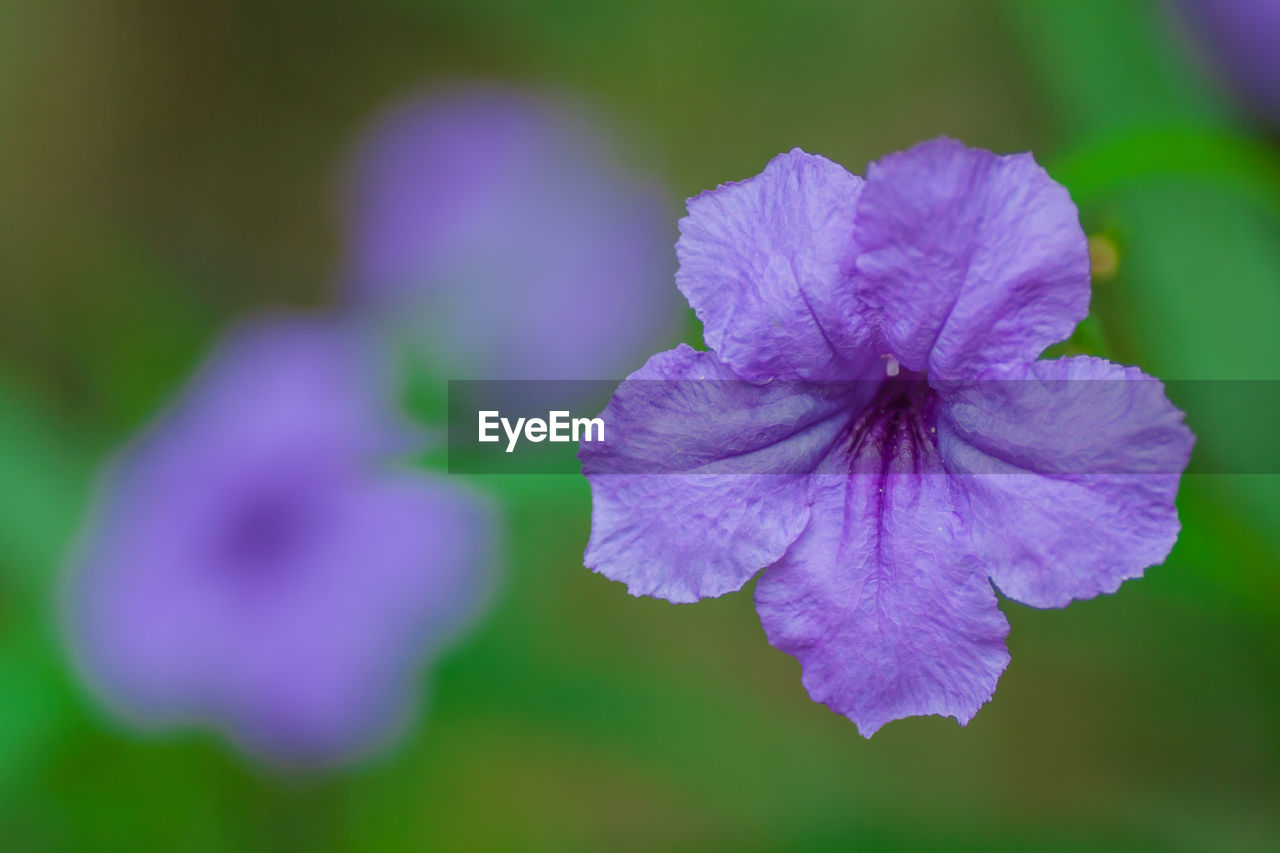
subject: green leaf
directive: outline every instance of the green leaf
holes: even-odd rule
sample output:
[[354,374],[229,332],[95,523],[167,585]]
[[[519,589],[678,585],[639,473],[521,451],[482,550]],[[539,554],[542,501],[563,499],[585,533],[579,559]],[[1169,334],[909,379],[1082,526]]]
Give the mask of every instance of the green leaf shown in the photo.
[[1049,170],[1055,178],[1069,188],[1076,204],[1085,209],[1104,202],[1118,193],[1171,181],[1192,181],[1238,196],[1242,202],[1268,213],[1280,223],[1280,153],[1262,142],[1243,135],[1198,126],[1167,126],[1124,131],[1076,148],[1052,163]]
[[88,477],[88,454],[81,449],[73,435],[42,412],[20,393],[0,379],[0,565],[11,569],[19,586],[29,589],[32,584],[51,577],[70,537],[81,509]]
[[1006,0],[1005,10],[1024,47],[1026,57],[1049,95],[1049,109],[1056,114],[1068,138],[1089,139],[1129,128],[1193,123],[1226,124],[1229,115],[1217,102],[1208,84],[1187,59],[1163,4],[1106,0],[1040,0],[1034,3]]
[[0,706],[5,724],[0,727],[0,793],[6,790],[49,749],[59,731],[70,722],[73,704],[57,637],[56,601],[61,565],[81,509],[88,479],[88,456],[76,442],[75,437],[9,384],[0,381],[0,674]]

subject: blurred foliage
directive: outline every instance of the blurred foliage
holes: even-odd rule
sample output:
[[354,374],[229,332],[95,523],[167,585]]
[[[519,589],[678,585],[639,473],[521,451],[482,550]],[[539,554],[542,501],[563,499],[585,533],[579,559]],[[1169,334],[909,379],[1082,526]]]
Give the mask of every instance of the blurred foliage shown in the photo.
[[[942,132],[997,150],[1032,150],[1076,195],[1088,231],[1108,235],[1120,251],[1116,277],[1096,287],[1093,315],[1073,344],[1174,379],[1280,376],[1280,154],[1273,143],[1239,122],[1197,76],[1159,6],[1134,0],[1040,0],[1036,2],[674,2],[314,2],[99,3],[56,0],[0,7],[0,281],[0,768],[0,836],[14,849],[127,850],[520,848],[1274,849],[1280,841],[1280,582],[1276,581],[1280,496],[1275,477],[1187,477],[1182,494],[1183,536],[1169,562],[1111,596],[1043,613],[1008,603],[1013,661],[994,699],[966,729],[933,717],[893,723],[870,741],[804,694],[796,662],[766,645],[748,591],[690,607],[637,598],[581,567],[591,508],[586,484],[578,477],[475,478],[506,506],[511,559],[499,606],[429,678],[427,711],[403,748],[375,764],[320,779],[273,775],[245,763],[209,733],[146,737],[118,730],[80,691],[56,638],[58,572],[95,468],[175,390],[220,328],[249,310],[330,302],[339,244],[332,209],[334,175],[359,124],[383,101],[419,84],[480,77],[569,91],[620,123],[632,157],[664,173],[680,196],[757,172],[771,155],[799,144],[861,171],[866,160]],[[1248,454],[1238,414],[1191,410],[1203,451]]]

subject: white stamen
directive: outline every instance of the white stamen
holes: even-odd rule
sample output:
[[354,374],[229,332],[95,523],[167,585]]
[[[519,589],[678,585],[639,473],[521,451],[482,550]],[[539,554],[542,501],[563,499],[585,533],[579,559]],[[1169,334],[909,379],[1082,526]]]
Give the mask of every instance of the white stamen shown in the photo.
[[886,365],[886,373],[888,377],[895,377],[899,375],[900,367],[899,361],[890,355]]

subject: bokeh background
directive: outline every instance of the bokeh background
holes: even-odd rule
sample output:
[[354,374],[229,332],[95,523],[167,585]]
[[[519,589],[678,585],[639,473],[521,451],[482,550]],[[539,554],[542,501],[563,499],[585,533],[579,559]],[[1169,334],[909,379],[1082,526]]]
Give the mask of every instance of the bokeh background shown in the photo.
[[[942,132],[999,152],[1029,150],[1074,193],[1087,231],[1115,257],[1096,270],[1093,314],[1067,348],[1114,357],[1169,379],[1278,379],[1280,370],[1280,137],[1263,112],[1239,97],[1196,33],[1165,4],[1126,0],[589,3],[585,2],[164,2],[46,0],[0,3],[0,837],[6,850],[322,850],[723,848],[1248,850],[1280,848],[1280,482],[1250,468],[1252,448],[1276,434],[1260,411],[1188,407],[1204,453],[1237,475],[1188,475],[1179,498],[1184,533],[1168,562],[1110,596],[1043,612],[1005,602],[1013,660],[993,699],[966,729],[940,717],[896,721],[869,741],[803,693],[796,661],[768,646],[747,592],[684,607],[639,598],[581,567],[591,508],[586,481],[574,476],[471,477],[501,508],[505,559],[495,605],[423,679],[424,708],[399,746],[373,760],[319,774],[279,771],[244,756],[213,730],[140,735],[104,711],[70,666],[56,603],[67,552],[100,465],[164,406],[230,323],[266,310],[332,306],[341,269],[341,173],[360,130],[385,104],[422,88],[486,83],[571,98],[611,127],[619,158],[669,188],[671,243],[683,196],[758,172],[772,155],[799,145],[861,172],[867,161]],[[690,313],[680,334],[653,340],[652,352],[701,335]]]

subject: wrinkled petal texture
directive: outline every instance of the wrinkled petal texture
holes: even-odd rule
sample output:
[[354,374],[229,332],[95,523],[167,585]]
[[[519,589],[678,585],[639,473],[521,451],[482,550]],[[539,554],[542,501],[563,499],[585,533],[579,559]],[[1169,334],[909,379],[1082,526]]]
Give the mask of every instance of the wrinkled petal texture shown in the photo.
[[689,215],[680,221],[677,283],[703,323],[706,343],[743,379],[844,379],[861,372],[868,358],[873,329],[856,298],[848,267],[856,250],[852,241],[854,209],[864,182],[828,159],[796,149],[773,159],[761,175],[702,193],[688,202]]
[[795,384],[755,385],[740,380],[712,354],[685,347],[656,355],[619,388],[602,417],[607,425],[606,442],[584,444],[579,454],[593,494],[592,535],[584,558],[587,566],[626,585],[632,594],[654,596],[674,602],[689,602],[737,590],[761,568],[777,560],[808,522],[808,478],[849,418],[851,390],[815,387],[805,394]]
[[1033,363],[1005,370],[947,394],[939,416],[938,436],[942,456],[962,496],[975,547],[1001,591],[1018,602],[1037,607],[1055,607],[1116,590],[1121,582],[1166,559],[1180,531],[1175,502],[1180,477],[1188,462],[1195,437],[1183,423],[1183,414],[1168,401],[1162,384],[1138,371],[1094,358],[1083,357]]
[[818,474],[810,524],[781,560],[763,573],[756,587],[756,606],[770,643],[799,659],[804,684],[813,699],[850,718],[868,738],[887,722],[913,715],[938,714],[967,723],[992,694],[1009,658],[1004,642],[1009,629],[981,565],[968,546],[963,521],[957,513],[949,479],[932,449],[908,453],[906,445],[891,439],[868,443],[866,453],[883,454],[880,474],[841,474],[840,466],[849,464],[843,450],[833,451],[834,473]]
[[856,261],[860,294],[883,313],[883,331],[892,353],[909,369],[930,372],[931,380],[972,376],[988,365],[1032,361],[1050,344],[1065,339],[1089,310],[1090,276],[1087,242],[1068,192],[1048,176],[1028,154],[1000,156],[943,137],[883,158],[869,167],[867,181],[857,206],[855,240],[861,251]]

